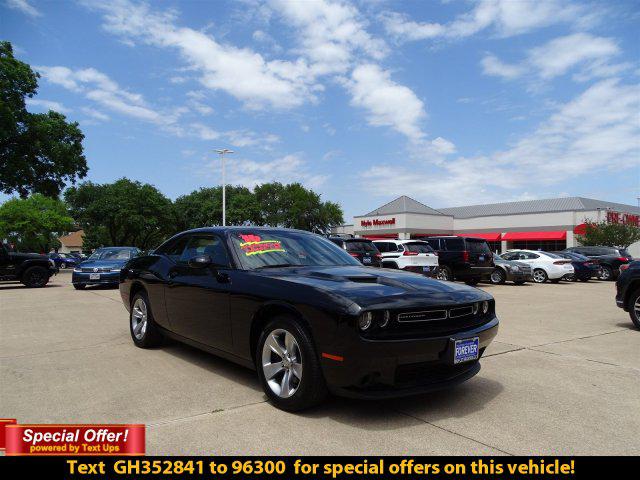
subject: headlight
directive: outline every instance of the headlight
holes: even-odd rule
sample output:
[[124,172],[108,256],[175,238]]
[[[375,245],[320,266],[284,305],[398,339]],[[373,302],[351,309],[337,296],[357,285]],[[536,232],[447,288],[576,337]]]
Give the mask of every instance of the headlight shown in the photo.
[[480,303],[474,303],[472,309],[473,307],[473,315],[476,315],[478,312],[480,307]]
[[371,327],[373,320],[373,313],[371,312],[365,312],[360,316],[358,324],[359,324],[359,328],[364,331]]
[[76,266],[73,270],[73,272],[78,273],[79,273],[83,270],[81,268],[77,267]]
[[378,323],[381,328],[383,328],[387,326],[389,322],[390,318],[390,313],[388,310],[384,310],[381,315]]
[[482,313],[485,314],[488,312],[489,308],[489,302],[487,301],[483,301],[482,304]]
[[509,268],[513,271],[520,271],[520,267],[518,265],[509,266],[511,267]]

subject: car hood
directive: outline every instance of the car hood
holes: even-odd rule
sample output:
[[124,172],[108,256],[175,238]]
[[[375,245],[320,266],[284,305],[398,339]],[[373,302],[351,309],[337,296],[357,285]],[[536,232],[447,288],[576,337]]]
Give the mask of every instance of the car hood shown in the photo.
[[92,260],[88,261],[84,261],[79,264],[78,267],[83,268],[122,268],[126,264],[128,260]]
[[282,281],[307,285],[328,293],[333,296],[351,301],[356,311],[360,308],[412,308],[417,306],[448,305],[492,299],[491,295],[472,287],[428,278],[422,275],[394,270],[369,267],[347,266],[337,266],[333,267],[293,267],[258,270],[257,274]]
[[49,256],[35,253],[26,253],[10,252],[9,254],[11,258],[20,260],[24,260],[37,259],[47,261],[49,260]]

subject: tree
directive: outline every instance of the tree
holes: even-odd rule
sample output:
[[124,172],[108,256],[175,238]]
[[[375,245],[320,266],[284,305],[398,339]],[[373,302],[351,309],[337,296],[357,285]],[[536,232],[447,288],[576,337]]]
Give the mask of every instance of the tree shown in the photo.
[[[177,198],[174,203],[174,208],[177,225],[181,230],[222,224],[222,187],[213,187],[211,188],[203,188]],[[259,209],[254,195],[248,188],[240,186],[226,186],[226,193],[226,221],[228,225],[259,224]]]
[[40,194],[35,194],[25,199],[10,199],[0,206],[0,238],[5,238],[16,245],[20,251],[48,252],[53,248],[59,247],[58,236],[73,229],[74,225],[73,219],[69,216],[66,206],[61,200],[47,197]]
[[154,247],[167,237],[179,231],[175,223],[171,201],[154,186],[123,178],[111,184],[97,184],[90,182],[85,182],[76,187],[69,188],[65,193],[65,199],[69,205],[72,213],[78,222],[85,230],[85,244],[87,248],[95,248],[101,246],[135,246],[145,250]]
[[31,193],[38,193],[57,198],[67,182],[75,183],[77,177],[82,179],[86,174],[88,169],[83,152],[82,141],[84,137],[76,122],[68,123],[64,115],[53,111],[43,114],[31,114],[26,109],[25,98],[35,96],[38,85],[39,75],[32,70],[29,65],[14,58],[11,44],[5,41],[0,43],[0,191],[8,194],[17,193],[24,199]]
[[578,241],[583,245],[587,246],[596,245],[618,247],[626,248],[633,243],[640,241],[640,228],[634,225],[615,223],[609,223],[605,221],[599,223],[593,222],[586,222],[585,229],[585,234],[577,236]]
[[343,220],[343,213],[341,208],[338,204],[331,202],[322,202],[319,194],[305,188],[299,183],[283,185],[276,182],[257,186],[254,191],[260,210],[260,217],[264,224],[305,230],[317,233],[328,233],[332,227],[341,224]]

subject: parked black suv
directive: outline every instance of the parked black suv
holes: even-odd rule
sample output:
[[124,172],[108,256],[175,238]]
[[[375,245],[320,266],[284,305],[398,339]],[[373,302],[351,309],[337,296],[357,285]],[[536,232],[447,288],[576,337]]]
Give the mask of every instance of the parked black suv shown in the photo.
[[45,255],[10,252],[4,244],[0,244],[0,280],[3,281],[15,280],[19,281],[28,287],[42,287],[47,284],[51,276],[57,273],[57,269],[51,260]]
[[381,261],[382,257],[379,251],[370,239],[358,238],[331,237],[328,239],[348,252],[351,256],[355,258],[361,263],[366,266],[381,267]]
[[635,326],[640,329],[640,261],[634,261],[622,269],[616,283],[616,303],[618,307],[622,308],[629,313],[630,317]]
[[462,280],[468,284],[475,285],[482,279],[489,278],[494,269],[493,255],[486,240],[478,238],[451,236],[442,236],[438,237],[423,237],[419,239],[427,241],[438,254],[440,268],[438,278],[444,280]]
[[606,246],[580,246],[567,248],[563,251],[578,253],[587,257],[597,259],[601,267],[601,273],[599,278],[602,280],[615,280],[618,276],[620,272],[620,266],[631,262],[633,258],[626,249]]

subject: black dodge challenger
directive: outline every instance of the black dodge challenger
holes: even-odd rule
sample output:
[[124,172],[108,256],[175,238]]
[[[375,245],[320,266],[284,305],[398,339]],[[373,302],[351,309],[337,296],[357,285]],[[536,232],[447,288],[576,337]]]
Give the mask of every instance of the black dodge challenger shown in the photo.
[[327,239],[307,232],[285,229],[244,227],[213,227],[186,231],[169,239],[152,253],[131,259],[120,273],[120,294],[130,314],[130,330],[134,344],[144,348],[160,345],[164,337],[174,338],[256,370],[267,397],[279,408],[295,411],[320,403],[328,392],[359,398],[381,398],[414,394],[451,386],[474,376],[480,369],[479,359],[497,333],[498,326],[493,297],[475,288],[427,278],[417,274],[364,266]]

